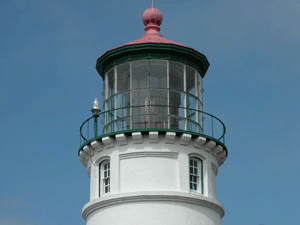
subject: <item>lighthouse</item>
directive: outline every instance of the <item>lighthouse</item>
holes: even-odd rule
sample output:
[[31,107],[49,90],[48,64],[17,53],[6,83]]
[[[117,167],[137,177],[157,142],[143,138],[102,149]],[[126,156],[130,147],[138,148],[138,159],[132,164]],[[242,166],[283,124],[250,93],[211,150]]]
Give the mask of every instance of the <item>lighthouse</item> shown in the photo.
[[109,50],[103,54],[97,59],[96,68],[103,81],[103,103],[95,99],[92,109],[92,116],[86,119],[80,127],[81,145],[78,152],[79,160],[87,170],[90,181],[90,200],[83,206],[82,215],[88,225],[108,224],[113,225],[220,225],[224,212],[224,208],[216,198],[215,180],[220,167],[226,159],[228,153],[225,144],[225,125],[221,120],[212,114],[203,110],[203,80],[209,67],[209,63],[205,55],[190,47],[165,39],[160,33],[160,28],[163,18],[162,14],[157,8],[151,7],[144,12],[142,19],[145,26],[145,33],[140,39]]

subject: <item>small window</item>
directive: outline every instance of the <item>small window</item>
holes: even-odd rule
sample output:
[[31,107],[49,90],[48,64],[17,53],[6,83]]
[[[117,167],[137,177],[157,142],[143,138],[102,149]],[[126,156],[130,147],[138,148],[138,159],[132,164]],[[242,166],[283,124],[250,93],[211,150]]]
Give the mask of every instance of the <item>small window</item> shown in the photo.
[[110,192],[110,161],[106,160],[102,162],[101,162],[99,166],[100,182],[100,190],[99,196],[101,196],[101,194],[105,194]]
[[189,176],[190,190],[202,193],[202,189],[203,184],[202,177],[202,160],[201,160],[197,158],[190,158],[189,163]]

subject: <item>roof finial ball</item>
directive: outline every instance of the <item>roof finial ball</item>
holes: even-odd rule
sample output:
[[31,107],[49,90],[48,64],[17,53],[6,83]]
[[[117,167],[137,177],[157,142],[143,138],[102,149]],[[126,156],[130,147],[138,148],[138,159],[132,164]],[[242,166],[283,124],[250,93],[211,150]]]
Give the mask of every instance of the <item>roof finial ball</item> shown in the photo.
[[152,5],[152,8],[149,8],[145,10],[142,18],[143,20],[143,22],[146,27],[145,26],[145,31],[150,30],[148,29],[153,29],[157,31],[161,30],[160,29],[159,27],[162,22],[163,18],[162,13],[156,7],[155,9]]

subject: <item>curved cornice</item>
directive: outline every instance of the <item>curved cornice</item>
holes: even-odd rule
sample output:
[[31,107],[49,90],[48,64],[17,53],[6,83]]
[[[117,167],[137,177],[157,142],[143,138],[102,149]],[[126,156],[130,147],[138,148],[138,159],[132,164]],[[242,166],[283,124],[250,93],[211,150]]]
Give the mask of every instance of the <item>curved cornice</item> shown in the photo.
[[192,204],[209,208],[217,212],[222,218],[225,213],[224,208],[221,203],[217,201],[207,197],[200,195],[178,192],[163,192],[158,191],[154,192],[141,192],[127,193],[117,194],[111,195],[96,199],[88,203],[83,207],[82,212],[82,217],[86,220],[89,215],[99,209],[114,205],[121,204],[136,202],[149,202],[153,201],[166,202],[174,202]]
[[[134,132],[120,133],[108,136],[102,136],[88,143],[79,150],[79,159],[86,168],[90,159],[90,155],[92,155],[105,149],[111,148],[115,145],[127,145],[129,142],[135,144],[140,144],[144,142],[146,136],[148,136],[150,142],[163,142],[167,144],[178,144],[185,146],[192,145],[196,148],[201,149],[209,153],[216,158],[219,166],[221,166],[225,161],[227,157],[227,150],[225,145],[219,141],[197,135],[195,135],[179,132],[173,132],[146,131],[142,132]],[[176,137],[179,138],[179,143],[175,142]],[[174,155],[166,155],[169,157],[178,157]],[[131,157],[131,153],[126,155]],[[160,155],[156,157],[161,157],[165,155]],[[137,153],[132,153],[132,155],[136,155]],[[146,154],[145,152],[138,154]],[[167,154],[165,153],[158,153],[161,154]],[[164,138],[159,138],[164,136]]]
[[135,60],[148,59],[160,59],[171,60],[181,62],[189,65],[193,67],[198,70],[203,78],[209,67],[209,63],[206,56],[195,50],[191,48],[176,45],[172,44],[154,43],[142,43],[144,44],[125,45],[107,52],[97,59],[96,68],[99,74],[104,78],[104,74],[111,68],[116,65]]

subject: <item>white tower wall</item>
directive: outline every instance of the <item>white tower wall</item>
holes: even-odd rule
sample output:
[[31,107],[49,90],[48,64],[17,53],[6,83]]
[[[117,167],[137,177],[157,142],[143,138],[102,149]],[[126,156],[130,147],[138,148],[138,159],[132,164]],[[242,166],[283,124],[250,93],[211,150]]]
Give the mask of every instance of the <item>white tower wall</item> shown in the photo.
[[[83,216],[86,220],[87,225],[110,224],[137,224],[141,225],[160,224],[166,225],[189,224],[194,225],[198,224],[213,225],[221,224],[221,219],[224,215],[224,207],[216,200],[215,177],[218,171],[218,167],[223,163],[226,157],[225,150],[215,142],[202,137],[193,137],[189,134],[177,134],[173,131],[162,134],[153,131],[143,135],[138,131],[129,136],[122,134],[111,137],[106,137],[99,141],[95,141],[85,147],[80,153],[80,160],[87,168],[90,179],[90,201],[83,207]],[[197,191],[190,190],[189,169],[189,161],[192,157],[202,160],[202,172],[200,177],[201,181]],[[101,187],[101,170],[98,165],[106,159],[110,162],[110,192],[104,193]]]

